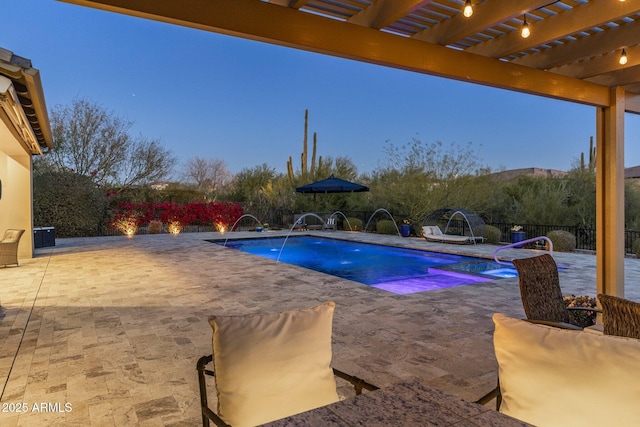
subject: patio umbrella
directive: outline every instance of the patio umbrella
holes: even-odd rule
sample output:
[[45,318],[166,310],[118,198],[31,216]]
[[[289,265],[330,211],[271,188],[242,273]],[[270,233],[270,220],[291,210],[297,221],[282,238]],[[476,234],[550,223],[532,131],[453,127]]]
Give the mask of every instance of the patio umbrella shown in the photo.
[[314,205],[315,203],[315,195],[319,193],[341,193],[364,192],[369,191],[369,188],[363,185],[337,178],[332,174],[329,178],[301,186],[296,188],[296,192],[303,193],[309,193],[314,194]]

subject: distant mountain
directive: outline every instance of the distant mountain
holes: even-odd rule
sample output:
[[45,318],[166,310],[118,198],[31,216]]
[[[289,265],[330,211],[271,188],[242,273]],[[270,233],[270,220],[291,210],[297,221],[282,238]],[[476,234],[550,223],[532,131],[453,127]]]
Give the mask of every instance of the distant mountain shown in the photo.
[[497,179],[505,181],[510,181],[520,176],[545,177],[561,177],[566,176],[568,172],[559,170],[551,169],[547,169],[532,167],[530,168],[512,169],[494,173],[490,175],[493,175]]
[[[530,168],[526,168],[507,170],[489,174],[493,176],[497,179],[505,181],[510,181],[520,176],[547,177],[561,177],[566,176],[569,172],[558,170],[532,167]],[[625,179],[640,179],[640,165],[634,166],[625,168],[624,173]]]

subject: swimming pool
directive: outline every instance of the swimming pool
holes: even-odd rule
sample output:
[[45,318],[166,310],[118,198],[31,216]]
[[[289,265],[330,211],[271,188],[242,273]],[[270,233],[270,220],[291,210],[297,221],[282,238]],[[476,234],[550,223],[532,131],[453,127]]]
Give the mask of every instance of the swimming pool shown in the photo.
[[[481,258],[433,252],[312,236],[298,236],[288,238],[283,248],[285,237],[232,240],[226,241],[227,247],[275,260],[280,256],[280,261],[318,271],[361,283],[398,294],[408,294],[490,281],[501,278],[518,276],[515,269]],[[225,241],[211,241],[223,245]]]

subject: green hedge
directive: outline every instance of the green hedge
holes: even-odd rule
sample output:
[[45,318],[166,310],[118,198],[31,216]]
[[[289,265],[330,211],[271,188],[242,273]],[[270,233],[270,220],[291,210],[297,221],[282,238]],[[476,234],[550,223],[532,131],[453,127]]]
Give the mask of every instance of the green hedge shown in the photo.
[[68,171],[49,171],[34,175],[34,194],[33,205],[35,226],[51,226],[56,228],[56,237],[79,237],[100,235],[104,219],[106,206],[106,197],[103,189],[97,187],[91,178]]
[[563,252],[573,252],[576,248],[576,237],[571,233],[567,231],[561,230],[554,230],[547,233],[547,237],[552,241],[554,251]]
[[396,235],[398,234],[398,230],[394,222],[390,220],[381,220],[376,223],[376,232],[379,234]]
[[[362,231],[363,223],[361,219],[353,217],[349,217],[343,223],[343,229],[346,231]],[[351,226],[351,230],[349,229],[349,225]]]
[[499,244],[501,240],[501,233],[500,229],[494,226],[484,225],[475,230],[478,234],[478,236],[484,237],[486,243],[493,244]]

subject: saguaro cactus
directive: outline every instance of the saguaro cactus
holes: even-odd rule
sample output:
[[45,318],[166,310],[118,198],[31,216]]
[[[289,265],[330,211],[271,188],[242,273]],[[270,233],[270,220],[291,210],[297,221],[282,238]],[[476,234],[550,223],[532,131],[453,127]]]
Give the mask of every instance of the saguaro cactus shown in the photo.
[[596,150],[593,141],[593,136],[590,137],[589,158],[588,165],[585,165],[585,159],[584,152],[581,153],[580,165],[581,171],[586,169],[591,172],[595,171]]
[[[312,156],[310,168],[308,166],[308,108],[305,111],[304,131],[303,142],[303,150],[301,154],[301,176],[304,180],[315,179],[315,174],[318,169],[316,166],[317,142],[317,135],[314,131],[313,139]],[[295,178],[291,155],[287,162],[287,171],[290,182],[293,183]],[[322,159],[320,156],[319,162],[321,163]]]

